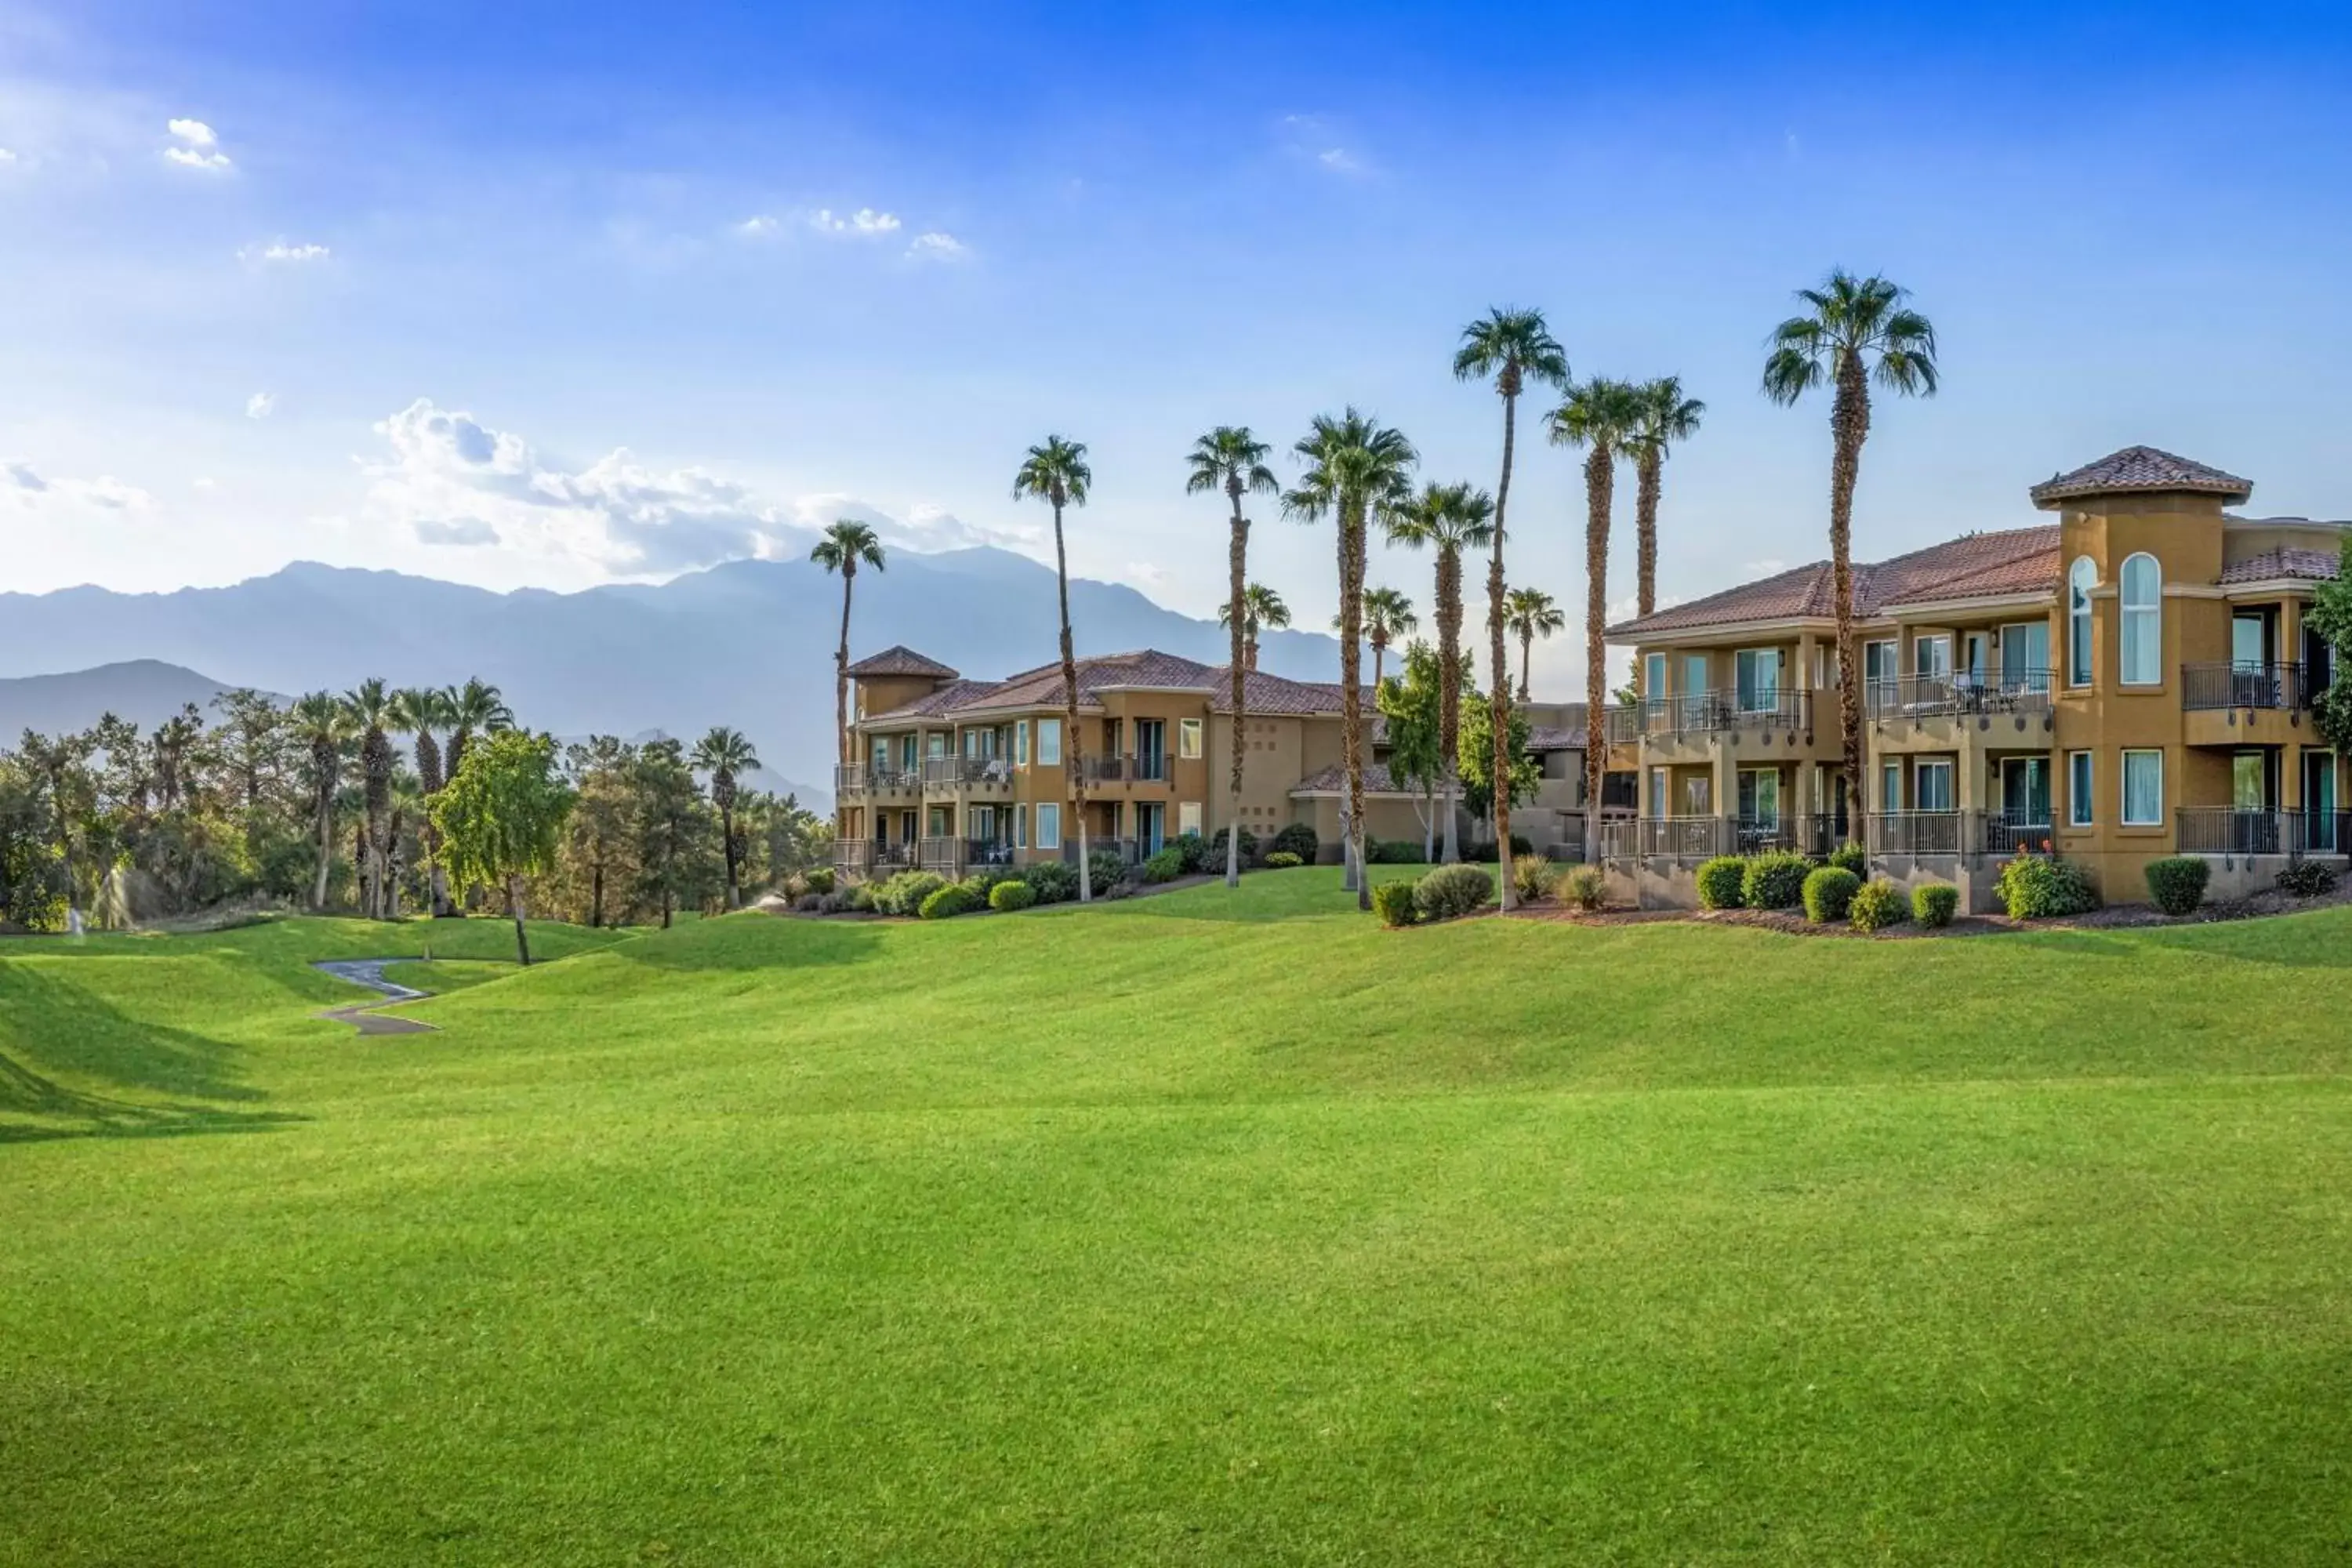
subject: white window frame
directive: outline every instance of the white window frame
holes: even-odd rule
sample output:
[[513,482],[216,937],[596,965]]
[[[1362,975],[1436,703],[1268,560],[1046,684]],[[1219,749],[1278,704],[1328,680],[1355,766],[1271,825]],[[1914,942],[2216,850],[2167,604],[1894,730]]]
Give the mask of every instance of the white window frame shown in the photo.
[[1036,805],[1036,847],[1041,850],[1058,850],[1061,847],[1060,808],[1058,803],[1042,802]]
[[1027,849],[1029,843],[1029,807],[1026,802],[1015,804],[1013,817],[1013,842],[1016,848]]
[[1882,812],[1895,813],[1902,811],[1903,770],[1899,763],[1883,763],[1880,771],[1879,808]]
[[1037,721],[1036,738],[1036,759],[1038,765],[1046,767],[1060,766],[1062,760],[1062,720],[1047,718]]
[[[1948,632],[1915,636],[1913,639],[1913,673],[1916,677],[1933,679],[1950,679],[1954,672],[1953,659],[1954,654],[1952,635]],[[1925,649],[1937,647],[1941,648],[1941,668],[1935,669],[1926,668]]]
[[1666,696],[1667,661],[1664,653],[1652,652],[1643,656],[1643,688],[1642,695],[1646,699],[1654,700]]
[[[2124,750],[2119,769],[2119,821],[2122,826],[2132,827],[2162,826],[2164,808],[2164,752],[2159,749],[2135,748]],[[2157,796],[2155,816],[2149,818],[2136,818],[2130,815],[2130,782],[2134,758],[2153,758],[2156,765]]]
[[[1778,711],[1787,661],[1779,647],[1739,648],[1734,654],[1734,701],[1743,713],[1770,713]],[[1768,659],[1771,674],[1769,683],[1763,678]],[[1745,663],[1748,672],[1743,681],[1740,666]]]
[[2073,827],[2090,827],[2095,826],[2095,752],[2086,750],[2068,752],[2068,825]]
[[2092,611],[2092,591],[2097,586],[2098,575],[2096,563],[2088,555],[2078,557],[2070,568],[2068,616],[2068,685],[2085,689],[2094,684],[2095,639]]
[[1026,768],[1030,765],[1032,728],[1030,720],[1023,719],[1016,721],[1014,728],[1014,760],[1016,767]]
[[[1915,810],[1925,812],[1949,812],[1957,809],[1957,771],[1955,763],[1950,759],[1918,759],[1915,761],[1912,791]],[[1928,776],[1941,776],[1945,804],[1931,806],[1926,803],[1928,793],[1923,785]]]
[[1182,760],[1199,760],[1202,754],[1203,721],[1196,717],[1179,720],[1179,738],[1178,759]]
[[1202,803],[1196,801],[1185,801],[1179,804],[1179,837],[1187,835],[1200,836],[1203,833],[1202,816]]
[[1648,771],[1650,785],[1650,816],[1654,818],[1669,816],[1672,803],[1671,771],[1667,767],[1653,765]]
[[[2119,685],[2150,689],[2163,685],[2162,616],[2162,570],[2155,556],[2141,551],[2126,558],[2118,573],[2120,616],[2119,656]],[[2154,579],[2153,589],[2145,604],[2135,604],[2131,590],[2135,565],[2144,562]],[[2145,674],[2137,674],[2130,656],[2135,645],[2134,627],[2144,620],[2147,631],[2139,645],[2146,650]]]

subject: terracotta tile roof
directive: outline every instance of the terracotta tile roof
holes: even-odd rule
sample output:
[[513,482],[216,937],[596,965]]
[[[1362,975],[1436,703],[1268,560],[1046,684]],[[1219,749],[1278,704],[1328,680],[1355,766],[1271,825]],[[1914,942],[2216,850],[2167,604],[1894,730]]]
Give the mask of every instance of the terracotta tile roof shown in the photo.
[[1572,729],[1536,726],[1530,728],[1528,750],[1532,752],[1557,751],[1580,751],[1585,748],[1589,733],[1582,728]]
[[2339,575],[2341,557],[2338,552],[2293,547],[2281,547],[2253,554],[2226,566],[2219,578],[2221,585],[2285,579],[2330,582]]
[[2149,446],[2132,446],[2032,487],[2029,493],[2036,506],[2047,506],[2068,498],[2103,494],[2173,491],[2218,494],[2233,502],[2242,502],[2252,494],[2252,482],[2210,467]]
[[862,723],[876,724],[902,720],[935,716],[948,712],[993,688],[996,683],[978,680],[957,679],[916,700],[880,713],[867,715]]
[[[1250,713],[1272,716],[1336,715],[1340,711],[1344,689],[1336,682],[1300,682],[1254,670],[1245,676],[1245,697]],[[1229,665],[1213,670],[1212,711],[1223,713],[1231,712]],[[1378,713],[1371,688],[1363,688],[1362,709],[1368,727],[1377,728],[1385,722]]]
[[[1347,786],[1346,770],[1343,764],[1334,763],[1300,780],[1291,790],[1292,796],[1344,792]],[[1402,786],[1392,778],[1386,763],[1368,763],[1364,768],[1364,790],[1369,795],[1378,794],[1418,796],[1421,792],[1418,785]]]
[[901,645],[895,646],[850,665],[846,671],[851,678],[918,676],[953,679],[959,675],[958,671]]
[[[1201,692],[1212,712],[1230,712],[1230,667],[1211,666],[1151,648],[1076,660],[1080,705],[1099,709],[1103,694],[1124,687]],[[866,723],[1065,705],[1059,660],[995,681],[956,679],[928,695],[886,712],[867,716]],[[1341,689],[1336,683],[1297,682],[1259,671],[1246,675],[1246,700],[1251,712],[1270,717],[1338,714]],[[1368,721],[1376,719],[1371,690],[1366,688],[1363,700]]]

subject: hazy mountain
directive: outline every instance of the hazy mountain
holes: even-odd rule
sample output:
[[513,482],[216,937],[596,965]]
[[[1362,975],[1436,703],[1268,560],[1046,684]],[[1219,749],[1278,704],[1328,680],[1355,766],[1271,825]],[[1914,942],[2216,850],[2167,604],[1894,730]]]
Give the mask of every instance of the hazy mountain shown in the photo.
[[[0,677],[44,675],[121,660],[151,660],[208,671],[215,681],[281,692],[347,688],[377,674],[398,685],[454,683],[477,674],[499,685],[525,723],[561,733],[662,731],[689,738],[719,722],[745,731],[772,773],[795,782],[803,802],[827,802],[834,751],[832,655],[840,616],[840,584],[808,562],[739,562],[656,585],[614,585],[566,595],[531,589],[504,595],[401,574],[299,564],[231,586],[132,595],[87,586],[37,595],[0,595]],[[894,554],[886,572],[857,577],[853,657],[903,642],[975,677],[997,677],[1053,660],[1058,616],[1053,570],[1009,552],[978,549],[934,555]],[[1070,610],[1081,655],[1149,647],[1221,664],[1227,635],[1213,622],[1180,616],[1124,585],[1074,579]],[[1262,637],[1263,667],[1295,679],[1334,679],[1338,645],[1326,636],[1285,631]]]
[[147,728],[176,715],[186,703],[194,702],[213,717],[209,706],[227,684],[176,665],[140,658],[68,673],[0,679],[0,746],[12,747],[26,729],[49,733],[87,729],[109,711]]

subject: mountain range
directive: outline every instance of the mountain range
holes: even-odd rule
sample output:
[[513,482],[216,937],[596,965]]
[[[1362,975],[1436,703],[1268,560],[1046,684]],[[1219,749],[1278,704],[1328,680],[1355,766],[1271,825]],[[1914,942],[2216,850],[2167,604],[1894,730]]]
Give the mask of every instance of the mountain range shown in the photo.
[[[147,724],[230,686],[283,693],[347,689],[373,675],[398,686],[454,684],[476,675],[499,686],[522,722],[561,734],[663,732],[688,739],[722,723],[751,738],[775,784],[824,808],[835,753],[832,658],[840,619],[840,582],[806,561],[741,561],[654,584],[614,584],[568,594],[530,589],[503,594],[408,574],[301,563],[228,586],[134,595],[87,585],[42,595],[0,595],[0,736],[88,725],[106,708]],[[894,553],[886,571],[856,579],[852,658],[902,642],[974,677],[996,678],[1053,660],[1059,616],[1053,570],[1009,551],[980,548],[936,554]],[[1081,656],[1148,647],[1214,664],[1226,658],[1227,634],[1213,622],[1183,616],[1124,585],[1074,578],[1069,588],[1074,637]],[[1332,679],[1338,668],[1337,641],[1320,634],[1269,631],[1261,637],[1261,668],[1298,679]]]

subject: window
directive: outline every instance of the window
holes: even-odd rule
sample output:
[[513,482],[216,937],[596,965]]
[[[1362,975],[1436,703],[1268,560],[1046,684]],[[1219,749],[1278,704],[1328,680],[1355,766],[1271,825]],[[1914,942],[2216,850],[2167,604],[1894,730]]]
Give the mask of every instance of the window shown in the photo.
[[1039,803],[1036,806],[1036,847],[1047,850],[1058,849],[1061,846],[1061,835],[1059,820],[1059,805],[1052,803]]
[[2079,827],[2092,826],[2095,821],[2095,784],[2094,753],[2086,750],[2069,752],[2068,776],[2069,826]]
[[1750,713],[1773,711],[1778,708],[1781,657],[1779,649],[1740,649],[1735,656],[1737,697],[1740,710]]
[[1897,700],[1897,643],[1890,639],[1871,641],[1863,646],[1864,697],[1865,708],[1873,710],[1890,705]]
[[2232,808],[2240,812],[2261,812],[2270,808],[2270,794],[2268,753],[2260,752],[2241,752],[2232,756]]
[[1683,655],[1682,665],[1680,696],[1695,696],[1707,690],[1709,679],[1707,656],[1701,654]]
[[1916,808],[1923,812],[1948,812],[1953,810],[1953,783],[1954,764],[1948,761],[1924,761],[1917,762],[1915,783]]
[[1645,656],[1643,661],[1643,677],[1642,695],[1647,699],[1654,700],[1665,696],[1666,678],[1666,657],[1661,653],[1652,653]]
[[1181,802],[1179,807],[1179,834],[1199,836],[1202,830],[1202,806],[1201,802]]
[[951,807],[935,805],[928,808],[926,829],[926,837],[936,838],[944,838],[951,836]]
[[2154,556],[2141,552],[2126,559],[2121,571],[2121,683],[2127,685],[2158,685],[2161,683],[2160,570]]
[[950,735],[943,731],[930,731],[926,736],[925,754],[928,759],[944,758],[950,754]]
[[2094,637],[2090,594],[2097,582],[2097,566],[2088,556],[2077,558],[2070,570],[2068,610],[2069,684],[2084,688],[2092,684]]
[[911,732],[900,738],[901,771],[911,775],[917,771],[917,750],[918,742],[916,735]]
[[1648,805],[1650,816],[1662,817],[1670,814],[1670,774],[1665,767],[1654,767],[1649,770],[1650,785]]
[[1199,759],[1202,754],[1202,721],[1196,719],[1180,720],[1179,757],[1185,760]]
[[1031,725],[1029,720],[1021,720],[1016,722],[1014,729],[1014,759],[1016,766],[1026,768],[1029,764],[1031,753]]
[[1882,773],[1881,809],[1889,814],[1902,811],[1902,770],[1900,764],[1892,763],[1883,765]]
[[2161,826],[2163,816],[2163,752],[2154,750],[2131,750],[2122,753],[2122,821],[2126,826]]
[[1768,827],[1777,827],[1780,820],[1780,776],[1778,769],[1741,770],[1738,776],[1739,817],[1748,823]]
[[1013,842],[1017,847],[1026,847],[1028,844],[1029,808],[1025,802],[1015,805],[1013,813]]
[[1038,720],[1037,735],[1037,763],[1043,766],[1058,766],[1062,759],[1062,721],[1055,719]]
[[1915,672],[1922,678],[1948,679],[1952,672],[1952,644],[1949,635],[1937,635],[1933,637],[1922,636],[1914,639]]

